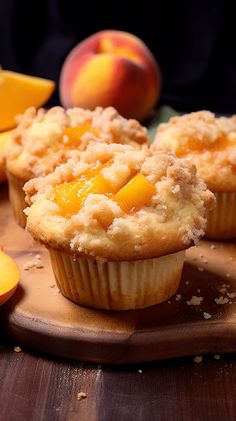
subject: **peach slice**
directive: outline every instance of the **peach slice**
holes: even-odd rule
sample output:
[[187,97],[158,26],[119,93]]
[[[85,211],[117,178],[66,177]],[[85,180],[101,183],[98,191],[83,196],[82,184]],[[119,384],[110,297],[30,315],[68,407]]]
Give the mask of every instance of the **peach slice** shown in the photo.
[[14,72],[0,69],[0,99],[1,97],[0,106],[0,131],[10,129],[16,125],[15,118],[16,115],[24,112],[26,108],[33,106],[38,107],[43,105],[50,97],[55,87],[55,83],[53,81],[37,77],[29,76]]
[[14,260],[4,252],[0,249],[0,306],[4,303],[11,297],[15,290],[19,281],[20,277],[20,272],[18,267]]
[[156,192],[154,185],[150,183],[148,179],[142,174],[138,173],[137,175],[133,177],[130,181],[121,188],[114,197],[114,198],[118,203],[123,210],[123,211],[128,213],[133,210],[137,210],[149,203],[152,197]]

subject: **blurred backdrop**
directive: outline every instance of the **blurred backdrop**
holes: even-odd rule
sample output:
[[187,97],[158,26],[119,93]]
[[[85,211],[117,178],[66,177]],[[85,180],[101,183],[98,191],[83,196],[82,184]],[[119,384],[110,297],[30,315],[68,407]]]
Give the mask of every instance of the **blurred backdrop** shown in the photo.
[[[109,3],[101,1],[77,0],[0,0],[0,63],[4,68],[28,74],[49,78],[58,81],[61,66],[67,54],[77,43],[95,32],[105,29],[117,29],[130,32],[141,38],[153,52],[162,70],[163,80],[161,103],[168,104],[180,111],[207,109],[220,113],[236,113],[236,44],[235,25],[236,3],[228,0],[200,0],[196,1],[186,0],[171,1],[163,0],[135,2],[121,0]],[[51,105],[59,102],[57,90],[51,100]]]

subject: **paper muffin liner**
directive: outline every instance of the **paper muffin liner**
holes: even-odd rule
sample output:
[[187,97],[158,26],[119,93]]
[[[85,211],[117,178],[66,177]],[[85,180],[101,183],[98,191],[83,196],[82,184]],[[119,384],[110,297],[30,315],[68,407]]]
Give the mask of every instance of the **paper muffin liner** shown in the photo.
[[78,258],[64,252],[49,248],[50,256],[53,270],[58,287],[62,294],[73,301],[82,305],[95,308],[114,310],[122,310],[144,308],[154,305],[169,299],[177,291],[181,276],[184,260],[185,251],[182,251],[161,257],[143,260],[119,262],[102,262],[91,259]]
[[208,212],[207,217],[207,222],[206,237],[214,239],[230,239],[236,237],[236,193],[222,192],[215,192],[216,202],[216,206],[213,210]]
[[16,220],[18,224],[24,228],[26,224],[26,216],[23,211],[26,207],[25,196],[23,189],[25,182],[19,178],[8,172],[7,171],[7,176],[9,188],[9,198],[13,209],[13,213]]

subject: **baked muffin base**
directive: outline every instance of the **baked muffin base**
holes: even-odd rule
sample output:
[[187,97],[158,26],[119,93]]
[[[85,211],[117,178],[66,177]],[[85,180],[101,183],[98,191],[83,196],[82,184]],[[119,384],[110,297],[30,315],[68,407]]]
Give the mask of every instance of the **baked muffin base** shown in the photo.
[[215,192],[216,202],[216,207],[212,211],[208,212],[207,217],[207,222],[206,237],[214,239],[229,239],[236,238],[236,193],[226,192]]
[[165,256],[152,259],[140,260],[128,262],[101,262],[94,259],[88,259],[80,258],[68,253],[49,248],[49,252],[53,270],[58,287],[62,294],[66,297],[79,304],[90,307],[95,308],[111,310],[122,310],[143,308],[151,306],[167,300],[175,293],[178,288],[181,276],[184,260],[185,251],[182,251]]
[[9,188],[9,197],[12,207],[14,216],[18,224],[24,228],[26,224],[26,216],[23,211],[27,206],[25,200],[25,194],[23,190],[23,185],[24,187],[25,182],[12,174],[8,172],[7,173],[7,177]]

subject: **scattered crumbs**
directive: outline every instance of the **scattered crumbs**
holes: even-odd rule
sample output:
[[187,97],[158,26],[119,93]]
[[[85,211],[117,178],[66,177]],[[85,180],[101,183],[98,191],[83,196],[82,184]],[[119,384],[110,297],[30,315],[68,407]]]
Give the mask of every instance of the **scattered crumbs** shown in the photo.
[[204,268],[202,267],[198,267],[198,269],[200,272],[204,271]]
[[234,292],[231,293],[227,292],[227,296],[231,299],[232,299],[236,297],[236,293]]
[[214,299],[215,303],[220,305],[227,304],[229,301],[229,299],[225,297],[221,296],[218,298],[216,298]]
[[143,372],[140,368],[138,371],[141,375]]
[[185,281],[185,284],[188,285],[189,283],[189,281]]
[[201,304],[203,300],[203,297],[193,296],[192,297],[189,301],[186,301],[187,305],[192,305],[196,306]]
[[200,254],[200,258],[202,258],[203,260],[204,256],[203,254],[202,254]]
[[230,273],[226,273],[226,277],[228,278],[232,276],[231,275]]
[[203,260],[203,263],[207,264],[208,262],[208,261],[205,257]]
[[52,294],[55,295],[59,295],[60,294],[60,290],[59,289],[55,289],[57,290]]
[[204,312],[203,311],[203,315],[204,319],[208,319],[212,318],[212,315],[210,313]]
[[41,256],[40,254],[36,254],[32,259],[25,262],[23,266],[23,270],[27,271],[33,268],[37,268],[39,269],[44,267],[44,266],[41,260]]
[[226,288],[230,288],[230,285],[228,284],[222,284],[222,287]]
[[168,304],[172,304],[171,303],[170,299],[169,301],[167,301]]
[[211,244],[210,248],[213,250],[216,249],[216,245],[212,244]]
[[79,401],[83,399],[87,398],[87,394],[84,392],[79,392],[77,395],[77,400]]
[[56,284],[52,283],[48,285],[50,286],[48,287],[52,288],[56,287]]
[[199,293],[202,291],[198,288],[197,291]]
[[178,294],[175,296],[175,300],[178,301],[180,300],[182,296],[180,295],[182,294]]
[[203,358],[201,357],[203,356],[197,356],[192,360],[196,363],[201,363]]
[[219,292],[224,293],[222,294],[227,293],[227,288],[223,287],[219,287],[221,288],[217,288]]
[[20,346],[16,346],[15,348],[14,346],[14,352],[18,353],[22,351],[21,347]]
[[220,359],[220,355],[217,354],[213,356],[215,358],[213,359],[219,360]]

